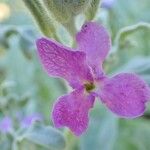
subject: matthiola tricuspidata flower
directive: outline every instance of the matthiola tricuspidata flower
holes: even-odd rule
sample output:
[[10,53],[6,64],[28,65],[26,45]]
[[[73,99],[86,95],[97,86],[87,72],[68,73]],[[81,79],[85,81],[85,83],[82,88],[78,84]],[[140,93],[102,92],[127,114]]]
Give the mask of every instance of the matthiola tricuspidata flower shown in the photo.
[[130,73],[122,73],[114,76],[110,78],[104,73],[102,65],[109,51],[111,45],[111,41],[109,35],[104,27],[93,22],[89,22],[84,24],[81,31],[76,35],[76,39],[78,47],[75,49],[67,47],[53,40],[45,38],[41,38],[37,40],[37,45],[39,57],[45,70],[50,76],[59,77],[63,78],[68,81],[73,90],[71,93],[65,95],[60,97],[56,102],[53,108],[52,115],[53,121],[56,127],[61,127],[66,126],[76,135],[81,135],[86,129],[88,125],[89,120],[88,115],[89,110],[92,108],[96,97],[110,109],[114,113],[122,117],[129,118],[134,118],[140,116],[144,113],[145,108],[145,104],[150,98],[150,89],[148,85],[141,79],[137,75]]
[[115,0],[102,0],[101,5],[102,9],[103,8],[109,9],[112,8],[115,2]]
[[9,133],[9,132],[12,128],[12,121],[10,117],[7,116],[3,118],[0,122],[0,132],[5,133]]
[[23,127],[27,128],[31,126],[32,124],[33,123],[37,121],[42,121],[43,119],[42,115],[41,115],[37,113],[38,114],[33,114],[29,115],[24,118],[23,119],[21,122],[22,127]]
[[[43,119],[42,115],[37,113],[35,113],[30,115],[23,117],[25,118],[17,118],[19,119],[18,121],[20,122],[18,122],[21,127],[27,128],[31,126],[35,121],[42,121]],[[13,122],[11,117],[6,116],[4,117],[0,120],[0,133],[9,133],[13,128]]]

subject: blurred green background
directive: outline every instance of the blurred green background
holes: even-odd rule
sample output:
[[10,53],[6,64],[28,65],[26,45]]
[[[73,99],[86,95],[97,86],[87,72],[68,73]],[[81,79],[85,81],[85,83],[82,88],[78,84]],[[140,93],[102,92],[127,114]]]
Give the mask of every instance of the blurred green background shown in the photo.
[[[0,132],[0,150],[53,150],[65,149],[68,150],[150,150],[150,104],[147,105],[147,109],[144,116],[133,120],[121,119],[111,113],[105,106],[98,102],[96,103],[94,108],[90,111],[90,122],[88,130],[82,136],[77,138],[75,137],[65,129],[61,129],[60,132],[49,126],[52,126],[50,114],[53,103],[60,95],[67,93],[67,88],[63,80],[59,79],[50,78],[42,69],[36,54],[35,40],[42,35],[35,23],[34,20],[22,1],[18,0],[0,0],[0,123],[6,116],[12,119],[12,129],[7,133]],[[112,48],[110,54],[105,62],[104,67],[107,73],[111,75],[121,72],[133,72],[138,74],[150,85],[150,0],[116,0],[110,8],[99,8],[95,20],[107,27],[111,35],[112,41]],[[41,121],[26,128],[22,127],[20,119],[36,114],[40,114],[41,118]],[[61,35],[59,35],[64,44],[70,45],[68,42],[70,37],[64,29]],[[78,24],[83,21],[79,18],[78,20]]]

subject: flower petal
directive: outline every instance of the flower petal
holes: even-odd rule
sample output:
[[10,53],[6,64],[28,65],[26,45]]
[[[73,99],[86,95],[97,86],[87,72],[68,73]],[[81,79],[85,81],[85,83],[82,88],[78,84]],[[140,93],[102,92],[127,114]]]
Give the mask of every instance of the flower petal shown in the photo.
[[70,51],[73,49],[70,49],[62,45],[57,42],[44,38],[40,38],[42,39],[37,40],[37,44],[38,52],[40,58],[45,70],[50,76],[54,76],[61,77],[69,81],[70,83],[73,87],[81,85],[85,80],[91,82],[93,81],[92,74],[91,76],[90,70],[86,63],[86,57],[84,52],[76,51]]
[[102,100],[107,106],[110,110],[119,115],[123,117],[133,118],[136,117],[141,116],[144,112],[145,108],[145,104],[150,98],[150,89],[147,84],[136,75],[135,74],[123,73],[124,74],[119,74],[110,79],[106,79],[103,84],[101,89],[100,96]]
[[56,127],[61,127],[65,126],[69,127],[72,132],[76,135],[78,136],[82,134],[86,129],[88,125],[88,112],[90,108],[92,108],[94,101],[94,96],[90,95],[87,96],[85,95],[83,90],[76,90],[69,94],[61,97],[59,99],[54,106],[52,114],[53,120],[54,123]]
[[78,44],[78,48],[80,51],[84,51],[86,53],[88,62],[91,67],[93,68],[96,73],[96,74],[100,71],[102,64],[104,60],[107,55],[111,45],[111,41],[107,31],[106,30],[102,25],[98,25],[97,23],[92,22],[88,22],[82,26],[82,30],[76,35],[76,39]]

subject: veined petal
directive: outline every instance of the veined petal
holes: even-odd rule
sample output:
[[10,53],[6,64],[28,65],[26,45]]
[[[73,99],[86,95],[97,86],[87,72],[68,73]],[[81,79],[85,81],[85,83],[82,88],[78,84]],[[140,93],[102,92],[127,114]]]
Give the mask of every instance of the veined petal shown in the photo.
[[65,126],[69,128],[74,134],[78,136],[82,134],[86,129],[87,128],[89,119],[88,118],[88,112],[90,108],[92,108],[94,101],[94,96],[90,95],[84,95],[84,92],[82,88],[81,90],[77,90],[67,95],[60,97],[56,103],[55,103],[52,114],[53,121],[55,126],[57,127],[61,127]]
[[102,25],[98,25],[97,23],[92,22],[88,22],[82,26],[82,30],[76,35],[76,39],[78,44],[78,48],[80,51],[84,51],[86,53],[88,62],[89,64],[93,69],[93,70],[97,76],[101,75],[102,73],[102,64],[107,55],[111,45],[111,41],[107,31],[106,30]]
[[107,106],[110,110],[118,115],[123,117],[132,118],[140,116],[144,113],[145,108],[145,104],[149,99],[150,101],[150,87],[141,79],[136,75],[135,74],[123,73],[121,74],[119,74],[110,79],[106,79],[103,84],[101,90],[100,95],[101,99]]
[[38,52],[40,58],[43,66],[46,71],[50,76],[54,76],[61,77],[69,81],[72,86],[75,87],[79,86],[79,85],[83,84],[84,81],[87,81],[92,82],[93,80],[90,70],[86,63],[86,57],[84,52],[76,51],[70,51],[73,49],[70,49],[62,45],[57,42],[44,38],[40,38],[42,39],[37,40],[37,44]]

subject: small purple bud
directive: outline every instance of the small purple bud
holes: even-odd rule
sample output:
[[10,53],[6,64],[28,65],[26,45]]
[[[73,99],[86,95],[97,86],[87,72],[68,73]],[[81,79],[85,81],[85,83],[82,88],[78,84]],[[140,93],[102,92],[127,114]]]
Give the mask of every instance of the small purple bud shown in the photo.
[[42,115],[38,114],[34,114],[27,116],[23,119],[21,123],[22,123],[22,126],[26,128],[30,126],[33,122],[38,121],[42,121],[43,119]]
[[0,132],[4,133],[8,133],[12,128],[12,121],[10,117],[4,117],[0,122]]
[[115,2],[115,0],[102,0],[101,5],[101,7],[107,9],[111,9],[113,6]]

